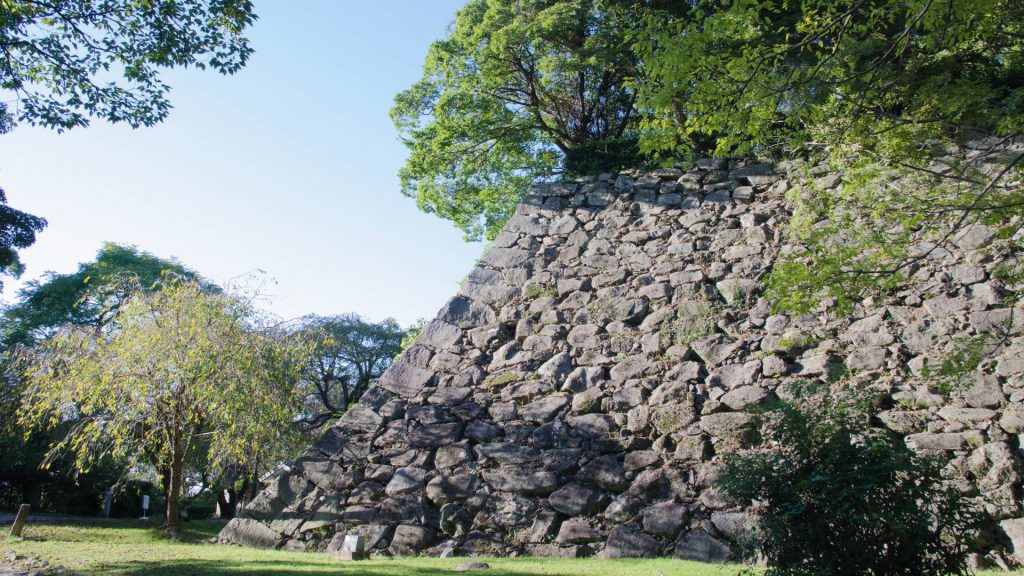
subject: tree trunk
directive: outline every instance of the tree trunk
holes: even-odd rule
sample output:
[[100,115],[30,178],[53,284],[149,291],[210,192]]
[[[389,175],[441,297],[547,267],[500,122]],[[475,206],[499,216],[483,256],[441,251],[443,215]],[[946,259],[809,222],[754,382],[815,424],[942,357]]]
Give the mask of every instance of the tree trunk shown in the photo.
[[[241,487],[237,491],[238,505],[247,505],[253,499],[249,495],[249,490],[250,482],[249,475],[243,471]],[[238,512],[238,508],[236,506],[236,516]]]
[[165,525],[169,535],[172,540],[178,540],[180,535],[180,527],[181,523],[180,512],[180,501],[183,485],[183,478],[184,460],[179,450],[175,450],[171,461],[167,495],[167,501]]
[[220,514],[220,518],[228,520],[232,519],[236,516],[238,503],[238,492],[232,488],[217,491],[218,506]]
[[249,499],[250,503],[253,499],[255,499],[259,492],[260,485],[258,473],[255,470],[259,468],[255,465],[254,466],[254,472],[250,475],[248,488],[249,488]]
[[22,485],[22,502],[29,504],[33,510],[42,511],[42,485],[40,476],[36,476],[31,478]]
[[168,494],[170,490],[170,479],[171,473],[169,468],[163,467],[158,469],[160,485],[165,494]]

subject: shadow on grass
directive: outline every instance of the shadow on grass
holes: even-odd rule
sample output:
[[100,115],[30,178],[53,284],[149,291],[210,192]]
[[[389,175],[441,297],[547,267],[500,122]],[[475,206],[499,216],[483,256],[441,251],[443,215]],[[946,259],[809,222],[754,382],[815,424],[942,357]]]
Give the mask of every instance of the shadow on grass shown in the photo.
[[[91,518],[31,519],[26,525],[23,540],[34,542],[62,541],[75,542],[124,542],[126,537],[138,544],[148,541],[152,543],[172,543],[161,520],[134,520]],[[226,521],[214,520],[183,522],[178,543],[187,544],[205,543],[219,534]],[[135,537],[129,537],[125,533],[130,531],[135,533]]]
[[[456,573],[453,566],[431,566],[415,565],[415,561],[370,561],[304,564],[299,561],[277,560],[227,561],[201,560],[164,560],[160,561],[134,561],[115,563],[106,563],[98,567],[98,573],[115,575],[162,576],[281,576],[300,576],[314,574],[325,574],[369,576],[449,576]],[[538,576],[533,572],[516,572],[492,568],[486,570],[472,571],[467,574],[486,574],[490,576]],[[544,576],[573,576],[568,573],[558,574],[547,572]]]
[[195,521],[185,522],[182,524],[181,541],[187,543],[198,543],[205,542],[212,538],[216,537],[227,523],[227,520],[205,520],[201,521]]

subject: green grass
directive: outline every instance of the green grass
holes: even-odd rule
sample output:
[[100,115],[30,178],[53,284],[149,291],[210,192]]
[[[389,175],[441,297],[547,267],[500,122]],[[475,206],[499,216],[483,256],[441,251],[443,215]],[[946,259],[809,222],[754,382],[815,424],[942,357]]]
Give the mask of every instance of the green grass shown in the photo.
[[[129,521],[107,521],[83,519],[70,522],[29,523],[22,539],[12,539],[7,534],[7,526],[0,526],[0,553],[14,552],[24,557],[38,558],[81,575],[188,576],[296,576],[311,574],[329,574],[343,576],[437,576],[454,574],[453,570],[467,558],[440,559],[418,558],[339,562],[324,554],[271,551],[210,544],[206,542],[218,533],[223,524],[211,521],[186,523],[182,542],[170,542],[153,522]],[[624,560],[519,558],[481,558],[492,568],[474,573],[494,576],[735,576],[744,567],[703,564],[669,559]],[[1011,573],[997,571],[978,572],[979,576],[1004,576]]]
[[[209,544],[205,541],[216,535],[222,525],[214,522],[187,522],[183,543],[169,542],[153,523],[134,521],[82,521],[69,523],[28,524],[23,539],[12,539],[5,534],[0,537],[0,550],[15,552],[23,556],[39,558],[82,575],[192,576],[296,576],[310,574],[327,574],[361,576],[436,576],[454,574],[453,569],[468,559],[462,558],[441,559],[419,558],[339,562],[323,554],[270,551]],[[738,566],[720,566],[666,559],[644,560],[549,559],[541,558],[483,558],[492,568],[477,573],[492,576],[562,575],[567,576],[733,576],[742,569]]]

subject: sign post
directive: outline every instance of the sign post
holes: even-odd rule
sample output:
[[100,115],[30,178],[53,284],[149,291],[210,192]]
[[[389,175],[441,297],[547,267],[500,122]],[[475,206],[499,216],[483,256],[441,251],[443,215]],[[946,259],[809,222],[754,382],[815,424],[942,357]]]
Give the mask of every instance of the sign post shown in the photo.
[[14,521],[11,531],[11,537],[21,537],[25,525],[27,521],[27,517],[31,508],[29,504],[22,504],[19,508]]
[[105,518],[109,518],[110,516],[112,504],[112,498],[113,492],[112,488],[109,487],[104,490],[104,502],[103,509],[101,513],[101,517]]
[[148,495],[142,495],[142,504],[143,514],[141,518],[143,520],[148,520],[147,512],[150,504],[150,500]]

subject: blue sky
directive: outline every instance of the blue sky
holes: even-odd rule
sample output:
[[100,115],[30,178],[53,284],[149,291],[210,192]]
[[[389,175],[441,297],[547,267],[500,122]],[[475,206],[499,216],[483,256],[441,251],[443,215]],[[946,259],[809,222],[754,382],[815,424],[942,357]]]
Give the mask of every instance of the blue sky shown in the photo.
[[[418,79],[429,43],[443,36],[462,0],[300,1],[256,0],[259,20],[249,35],[257,52],[247,67],[234,77],[196,71],[174,71],[166,76],[173,87],[171,117],[158,127],[137,130],[95,121],[92,126],[62,134],[25,125],[0,138],[0,182],[12,206],[49,219],[49,225],[35,245],[21,254],[27,269],[23,282],[47,271],[68,272],[93,257],[104,241],[132,244],[162,257],[175,257],[217,282],[260,269],[277,281],[268,290],[271,311],[286,318],[312,313],[357,312],[373,320],[394,317],[405,326],[420,317],[432,317],[469,271],[484,246],[464,242],[459,231],[445,221],[418,211],[413,200],[401,196],[396,174],[406,154],[387,115],[394,95]],[[10,302],[20,282],[4,279],[4,300]]]

